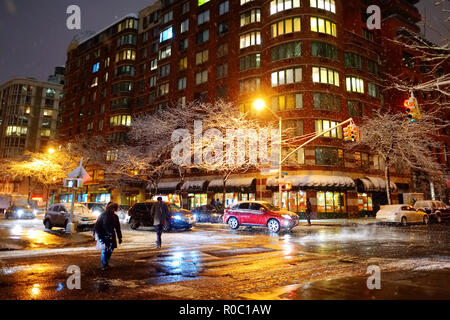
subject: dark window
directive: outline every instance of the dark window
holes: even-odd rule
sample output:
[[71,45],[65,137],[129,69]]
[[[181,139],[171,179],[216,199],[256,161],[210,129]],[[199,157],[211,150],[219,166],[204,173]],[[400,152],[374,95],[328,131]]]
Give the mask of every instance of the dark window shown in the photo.
[[246,210],[250,209],[250,203],[242,203],[239,205],[239,209],[242,210]]

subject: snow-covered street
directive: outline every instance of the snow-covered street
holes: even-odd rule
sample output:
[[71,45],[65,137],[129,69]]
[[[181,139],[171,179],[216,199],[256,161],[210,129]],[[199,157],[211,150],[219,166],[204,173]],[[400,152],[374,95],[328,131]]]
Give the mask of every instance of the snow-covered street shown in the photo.
[[[41,220],[32,221],[12,220],[0,220],[0,233],[2,248],[0,252],[0,299],[378,299],[450,298],[449,282],[450,268],[450,224],[415,225],[406,227],[378,225],[337,226],[318,224],[309,227],[301,225],[288,232],[270,234],[267,230],[255,228],[230,231],[226,225],[198,224],[192,231],[163,233],[163,247],[159,251],[155,245],[155,234],[151,227],[134,231],[123,225],[124,242],[114,253],[111,261],[112,269],[100,271],[100,259],[90,232],[66,236],[55,230],[44,230]],[[381,290],[368,290],[366,283],[368,266],[378,266],[381,271]],[[67,268],[72,265],[80,267],[81,289],[68,290],[67,285]]]

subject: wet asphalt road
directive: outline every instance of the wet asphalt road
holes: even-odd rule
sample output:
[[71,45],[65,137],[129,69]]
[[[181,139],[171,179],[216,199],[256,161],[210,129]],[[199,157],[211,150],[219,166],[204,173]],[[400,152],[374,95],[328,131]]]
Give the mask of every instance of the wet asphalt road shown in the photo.
[[[381,225],[349,226],[345,227],[318,225],[310,227],[302,225],[289,232],[270,234],[267,230],[257,228],[232,231],[223,225],[202,224],[195,227],[192,231],[163,234],[163,248],[158,250],[154,244],[155,234],[151,228],[133,231],[124,225],[124,242],[113,255],[110,270],[100,271],[99,253],[89,232],[67,236],[56,230],[45,230],[40,220],[0,220],[0,299],[233,299],[450,299],[450,223],[402,227]],[[381,271],[381,290],[368,290],[366,282],[370,275],[366,274],[368,266],[378,266]],[[68,289],[67,280],[71,275],[67,273],[68,266],[79,266],[81,289]]]

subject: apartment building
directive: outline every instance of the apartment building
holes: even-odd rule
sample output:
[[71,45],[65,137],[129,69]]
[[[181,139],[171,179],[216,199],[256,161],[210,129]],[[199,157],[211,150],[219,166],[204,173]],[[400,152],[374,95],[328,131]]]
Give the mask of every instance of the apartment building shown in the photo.
[[[137,15],[127,16],[83,42],[68,49],[64,111],[59,128],[62,137],[69,140],[75,136],[105,135],[110,142],[124,141],[128,127],[138,114],[194,100],[212,102],[221,99],[233,102],[242,111],[258,117],[251,105],[257,99],[264,99],[267,105],[283,119],[283,128],[294,128],[297,136],[321,131],[352,117],[357,124],[364,116],[385,105],[394,106],[408,97],[405,93],[386,94],[382,89],[388,73],[407,76],[411,72],[419,79],[425,78],[419,67],[411,68],[408,52],[386,39],[398,37],[403,28],[415,32],[421,18],[413,0],[344,1],[340,0],[194,0],[178,1],[164,0],[144,9]],[[363,151],[345,151],[342,129],[336,129],[297,152],[283,167],[293,188],[283,191],[283,205],[296,212],[304,212],[306,198],[310,198],[315,212],[322,217],[339,217],[371,212],[386,201],[382,158]],[[168,198],[191,208],[222,197],[220,177],[196,173],[181,183],[175,175],[167,175],[157,188]],[[257,199],[278,202],[278,179],[255,172],[230,177],[225,197],[228,204],[235,201]],[[112,185],[103,189],[109,198],[129,205],[145,197],[145,186],[136,185],[119,192]],[[400,165],[393,170],[394,201],[402,201],[402,193],[415,191],[410,172]],[[381,30],[368,30],[366,9],[369,4],[379,4],[384,12]],[[118,150],[105,149],[106,161],[118,157]],[[98,199],[86,190],[81,197]]]

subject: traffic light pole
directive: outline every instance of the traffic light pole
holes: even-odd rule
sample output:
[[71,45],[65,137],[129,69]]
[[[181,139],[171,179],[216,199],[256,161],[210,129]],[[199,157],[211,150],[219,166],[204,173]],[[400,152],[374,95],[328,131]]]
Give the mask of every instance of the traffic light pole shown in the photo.
[[285,161],[293,154],[311,142],[329,132],[337,128],[349,123],[353,123],[353,119],[351,118],[349,118],[349,119],[334,126],[325,131],[319,133],[315,136],[304,143],[291,152],[281,161],[280,165]]

